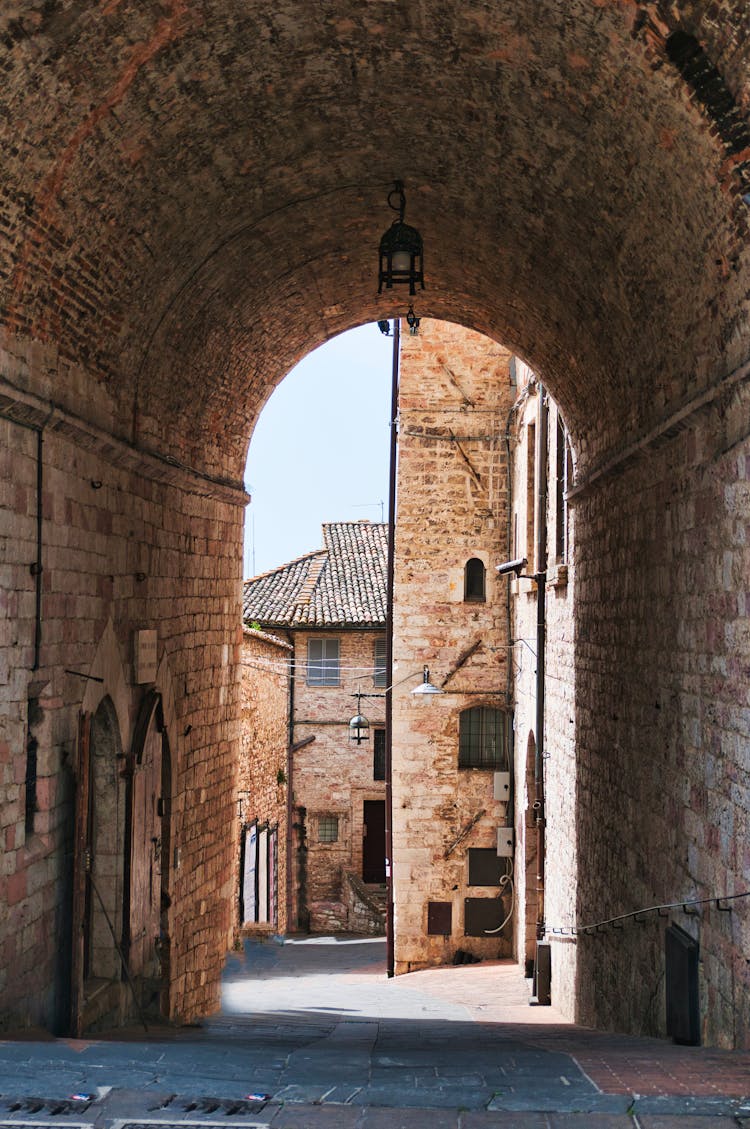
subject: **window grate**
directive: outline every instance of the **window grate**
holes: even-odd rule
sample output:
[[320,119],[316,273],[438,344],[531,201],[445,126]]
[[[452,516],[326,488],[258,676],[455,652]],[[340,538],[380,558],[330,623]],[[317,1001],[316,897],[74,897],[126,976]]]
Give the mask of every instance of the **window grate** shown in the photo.
[[461,712],[459,723],[459,767],[490,769],[507,769],[506,734],[509,716],[503,711],[489,707],[475,707]]
[[318,820],[318,840],[322,843],[333,843],[338,841],[339,820],[337,816],[330,814],[325,815],[321,815]]

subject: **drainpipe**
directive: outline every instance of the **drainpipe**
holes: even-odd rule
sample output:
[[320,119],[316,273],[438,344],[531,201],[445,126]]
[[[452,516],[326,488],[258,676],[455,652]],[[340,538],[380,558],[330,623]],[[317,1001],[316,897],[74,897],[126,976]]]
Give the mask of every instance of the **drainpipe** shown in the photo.
[[537,622],[536,643],[537,659],[536,682],[536,721],[535,796],[534,805],[537,839],[537,939],[542,940],[545,933],[544,887],[545,883],[545,805],[543,767],[544,755],[546,609],[547,531],[547,467],[548,405],[544,387],[540,382],[536,436],[536,463],[538,470],[538,482],[536,516],[536,569],[534,576],[537,588]]
[[392,793],[392,694],[393,672],[393,612],[396,494],[397,450],[397,429],[399,372],[400,319],[394,317],[393,328],[392,378],[390,429],[388,527],[387,566],[386,655],[387,688],[385,694],[385,838],[387,903],[386,940],[387,976],[392,979],[395,969],[393,878]]

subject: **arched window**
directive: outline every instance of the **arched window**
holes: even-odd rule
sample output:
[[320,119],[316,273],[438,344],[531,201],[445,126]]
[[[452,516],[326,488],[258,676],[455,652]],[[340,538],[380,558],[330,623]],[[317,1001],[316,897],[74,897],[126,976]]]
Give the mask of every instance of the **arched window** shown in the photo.
[[465,592],[464,597],[465,601],[475,601],[480,602],[486,600],[485,584],[486,572],[484,564],[481,559],[474,557],[467,561],[465,567]]
[[487,769],[492,770],[508,770],[508,741],[509,713],[491,707],[479,706],[462,711],[459,720],[459,750],[458,767]]

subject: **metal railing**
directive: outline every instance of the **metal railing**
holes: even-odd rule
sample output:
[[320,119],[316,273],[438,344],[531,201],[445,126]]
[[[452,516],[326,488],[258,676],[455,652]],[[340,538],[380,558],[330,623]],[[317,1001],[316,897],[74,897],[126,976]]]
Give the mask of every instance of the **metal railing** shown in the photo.
[[694,907],[705,905],[713,905],[721,912],[732,912],[732,906],[727,904],[750,896],[750,890],[735,894],[694,899],[688,899],[646,907],[587,925],[562,927],[547,927],[546,931],[548,938],[563,937],[569,938],[584,935],[590,935],[602,932],[605,928],[622,929],[626,921],[632,921],[638,924],[645,924],[648,916],[669,917],[669,910],[680,910],[687,914],[697,915],[697,911]]

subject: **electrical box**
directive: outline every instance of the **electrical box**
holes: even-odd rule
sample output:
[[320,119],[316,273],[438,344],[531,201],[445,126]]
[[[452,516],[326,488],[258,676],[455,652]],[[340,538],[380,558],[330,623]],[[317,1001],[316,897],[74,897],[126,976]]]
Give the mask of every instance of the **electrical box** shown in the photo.
[[497,887],[501,886],[501,877],[506,874],[508,867],[507,863],[499,862],[496,848],[489,848],[469,848],[467,852],[468,860],[468,878],[467,885],[472,886],[488,886]]
[[503,922],[508,913],[503,898],[465,898],[464,903],[464,936],[471,936],[486,937],[490,931],[495,931]]
[[497,857],[512,857],[514,850],[514,833],[512,828],[508,827],[497,828]]
[[494,772],[493,776],[494,794],[494,799],[508,803],[510,799],[510,772]]
[[448,937],[452,932],[452,902],[436,902],[432,901],[427,903],[427,933],[431,935],[440,935]]

